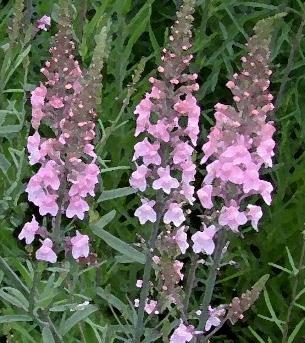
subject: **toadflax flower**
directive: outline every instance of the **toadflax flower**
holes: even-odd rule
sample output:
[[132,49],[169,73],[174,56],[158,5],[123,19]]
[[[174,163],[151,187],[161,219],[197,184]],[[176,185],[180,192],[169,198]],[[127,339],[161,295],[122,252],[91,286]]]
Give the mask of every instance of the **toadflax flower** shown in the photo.
[[[268,206],[271,202],[271,193],[273,189],[271,183],[261,178],[261,170],[265,167],[271,167],[274,154],[275,143],[272,137],[275,131],[273,122],[268,119],[268,114],[273,110],[272,97],[268,90],[270,83],[269,78],[271,74],[268,64],[270,55],[269,46],[269,37],[256,27],[256,35],[249,39],[247,46],[248,55],[242,58],[242,71],[238,74],[234,74],[232,79],[226,85],[233,94],[236,107],[219,103],[215,105],[215,125],[211,130],[208,136],[208,140],[202,147],[204,155],[202,161],[206,166],[207,172],[202,187],[197,193],[202,206],[206,209],[213,211],[219,210],[218,224],[235,232],[243,225],[250,221],[255,230],[262,215],[261,207],[249,203],[249,198],[253,195],[260,195]],[[222,207],[218,208],[215,198],[222,198]]]
[[[100,71],[103,65],[103,58],[106,54],[103,49],[106,38],[106,28],[103,29],[97,39],[97,46],[93,54],[91,65],[87,71],[82,71],[78,62],[74,57],[75,44],[72,40],[71,23],[68,13],[68,4],[63,0],[59,17],[58,32],[55,36],[54,45],[49,49],[51,56],[41,71],[45,78],[31,93],[32,117],[31,121],[34,133],[29,136],[27,145],[30,165],[37,165],[37,171],[30,179],[26,188],[28,199],[38,207],[41,216],[50,215],[54,218],[53,232],[48,235],[53,239],[45,239],[42,246],[36,253],[37,258],[52,262],[56,260],[53,254],[65,249],[62,243],[70,241],[63,239],[60,229],[61,217],[84,219],[86,213],[89,209],[88,196],[94,196],[100,172],[96,161],[97,157],[94,151],[96,108],[99,98],[101,75]],[[78,232],[75,236],[71,238],[72,256],[76,259],[89,256],[89,237]],[[19,236],[20,239],[26,238],[26,242],[33,242],[34,226],[33,222],[26,224]],[[43,16],[38,22],[37,27],[44,30],[51,24],[49,16]],[[49,126],[49,130],[42,130],[41,125]],[[45,132],[51,132],[49,137]],[[52,240],[54,240],[54,252]]]
[[32,221],[25,224],[22,230],[18,236],[18,239],[23,240],[21,239],[25,239],[26,244],[31,244],[34,240],[35,236],[37,233],[39,229],[39,225],[34,215],[33,214]]
[[192,326],[187,326],[182,323],[180,323],[180,324],[175,330],[171,336],[170,339],[170,343],[184,343],[189,342],[193,339],[194,335],[194,327]]
[[52,263],[54,263],[57,261],[57,257],[56,253],[52,250],[53,244],[53,243],[50,238],[46,238],[42,243],[42,245],[36,252],[36,256],[37,260],[40,260]]

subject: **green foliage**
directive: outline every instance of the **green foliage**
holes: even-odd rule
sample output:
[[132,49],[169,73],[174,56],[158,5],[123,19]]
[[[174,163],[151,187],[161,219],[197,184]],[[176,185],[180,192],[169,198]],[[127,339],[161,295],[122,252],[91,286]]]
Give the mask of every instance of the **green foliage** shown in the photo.
[[[72,0],[73,32],[82,64],[89,66],[97,43],[110,55],[103,72],[103,90],[101,103],[99,107],[97,151],[102,171],[102,178],[98,195],[91,205],[90,217],[87,221],[74,223],[94,238],[93,249],[98,254],[97,263],[89,266],[80,266],[69,260],[52,267],[34,262],[31,249],[27,249],[15,239],[22,225],[36,210],[27,200],[23,190],[33,170],[28,165],[25,146],[30,129],[30,112],[29,93],[41,78],[39,71],[44,60],[48,59],[48,50],[58,17],[58,1],[33,1],[33,8],[27,8],[22,16],[22,1],[10,0],[0,3],[0,221],[1,232],[0,249],[0,336],[8,342],[20,343],[39,342],[92,343],[132,342],[132,326],[137,320],[132,301],[139,296],[135,284],[142,274],[144,256],[134,244],[141,242],[140,237],[149,238],[150,226],[141,227],[132,214],[140,199],[128,185],[134,143],[134,107],[149,87],[148,78],[153,75],[173,19],[178,1],[152,0]],[[246,40],[259,20],[286,13],[285,17],[277,20],[272,44],[272,92],[276,97],[281,87],[285,86],[274,119],[277,129],[277,147],[275,167],[264,175],[275,184],[275,195],[271,208],[265,209],[265,215],[258,234],[246,229],[245,238],[231,237],[230,258],[238,263],[226,268],[217,285],[215,302],[227,302],[257,281],[263,274],[270,274],[264,293],[251,311],[247,312],[245,323],[224,326],[212,342],[279,342],[284,332],[289,308],[291,308],[287,338],[288,343],[303,343],[305,335],[304,314],[305,309],[304,264],[299,265],[303,241],[301,233],[304,229],[305,215],[305,122],[304,118],[305,98],[302,94],[305,90],[305,40],[303,36],[295,43],[296,33],[304,17],[304,3],[299,0],[266,0],[252,1],[230,0],[199,0],[196,7],[193,51],[196,59],[190,68],[199,75],[200,88],[199,97],[202,107],[202,135],[198,146],[205,140],[208,129],[213,123],[213,105],[219,101],[230,102],[230,94],[225,88],[226,81],[240,66],[240,60]],[[152,316],[150,328],[145,333],[145,342],[162,342],[160,331],[167,337],[172,328],[173,318],[164,317],[160,324]],[[53,24],[50,32],[41,32],[32,37],[33,23],[44,14],[52,14]],[[200,296],[195,293],[191,300],[194,311],[198,309]],[[288,61],[295,44],[297,44],[292,61]],[[105,27],[109,27],[108,40],[104,38]],[[199,282],[198,293],[204,291],[203,284]],[[298,286],[293,297],[293,291],[298,277]],[[203,270],[199,281],[205,278]],[[12,22],[12,31],[7,32]]]

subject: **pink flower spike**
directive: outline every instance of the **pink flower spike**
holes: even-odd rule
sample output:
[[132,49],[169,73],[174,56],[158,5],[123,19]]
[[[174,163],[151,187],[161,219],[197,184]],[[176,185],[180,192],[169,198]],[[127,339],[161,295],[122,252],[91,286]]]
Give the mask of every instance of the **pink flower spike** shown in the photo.
[[146,166],[151,165],[149,164],[160,165],[161,163],[161,158],[158,152],[158,151],[160,147],[160,143],[155,143],[151,144],[146,137],[142,142],[137,143],[134,148],[135,151],[133,159],[134,161],[140,157],[142,157],[143,161]]
[[183,343],[190,342],[193,338],[193,330],[194,330],[192,326],[187,327],[182,323],[181,323],[178,328],[177,327],[170,338],[170,343]]
[[33,216],[31,222],[27,222],[24,226],[22,230],[18,236],[18,239],[21,240],[25,238],[26,245],[27,244],[29,244],[33,242],[36,234],[39,229],[39,225],[34,215]]
[[192,235],[191,239],[194,243],[192,248],[195,253],[205,252],[208,255],[212,255],[213,251],[214,253],[215,245],[213,239],[214,236],[217,231],[216,227],[213,225],[204,228],[204,231],[199,231]]
[[77,260],[78,259],[81,257],[88,257],[89,253],[89,238],[87,235],[83,235],[76,231],[76,236],[72,237],[70,241],[71,241],[72,249],[72,254],[73,258]]
[[47,26],[50,26],[51,24],[51,18],[49,16],[45,15],[42,17],[38,20],[37,19],[36,25],[38,29],[42,30],[47,31]]
[[54,263],[57,261],[57,257],[56,253],[52,250],[53,244],[53,243],[50,238],[46,238],[42,243],[42,245],[36,252],[36,259],[52,263]]
[[177,227],[178,227],[185,221],[185,217],[183,211],[180,206],[176,203],[171,203],[169,206],[168,210],[165,212],[164,219],[164,223],[166,224],[170,224],[170,222],[174,222],[172,223]]
[[182,254],[185,254],[186,251],[189,246],[189,245],[187,242],[187,235],[184,230],[185,227],[184,226],[177,230],[177,231],[174,237],[173,237],[179,248]]
[[263,213],[261,207],[259,206],[248,204],[247,209],[248,207],[247,216],[250,221],[251,219],[251,223],[253,227],[257,232],[258,230],[258,223],[261,218],[263,215]]
[[170,194],[171,190],[179,187],[179,183],[177,179],[171,177],[170,172],[170,167],[168,166],[165,168],[162,167],[158,168],[157,172],[159,176],[159,179],[155,180],[152,185],[152,188],[156,190],[161,189],[167,194]]
[[154,204],[155,206],[155,201],[149,201],[142,199],[142,205],[134,212],[135,216],[139,218],[139,220],[142,225],[149,221],[153,223],[156,221],[156,213],[153,208]]
[[211,185],[204,185],[201,189],[197,191],[197,194],[203,208],[210,209],[213,207],[213,204],[211,196],[212,196],[213,186]]
[[68,206],[66,210],[66,215],[68,218],[72,218],[75,216],[76,216],[81,220],[85,219],[84,218],[84,213],[89,210],[89,207],[87,202],[80,197],[78,196],[74,196],[70,198],[70,201]]

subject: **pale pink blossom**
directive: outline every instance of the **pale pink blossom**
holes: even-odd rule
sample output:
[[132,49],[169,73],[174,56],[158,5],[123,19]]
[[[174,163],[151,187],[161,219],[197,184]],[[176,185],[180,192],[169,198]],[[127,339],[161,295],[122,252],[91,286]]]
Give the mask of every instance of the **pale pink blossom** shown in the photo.
[[189,246],[189,245],[187,242],[187,235],[184,230],[185,228],[184,226],[177,230],[177,231],[174,237],[173,237],[179,248],[182,254],[185,254],[186,251]]
[[25,239],[26,244],[29,244],[33,242],[36,234],[39,229],[39,225],[34,215],[33,216],[31,222],[28,222],[24,225],[22,230],[18,236],[19,241],[20,240]]
[[163,219],[165,224],[170,224],[171,222],[177,227],[178,227],[185,221],[185,217],[183,211],[180,206],[176,203],[170,203],[170,204],[167,210],[164,215],[164,219]]
[[43,156],[40,150],[40,136],[37,130],[32,136],[30,136],[28,137],[27,148],[30,155],[29,156],[29,163],[32,165],[38,163]]
[[49,102],[52,107],[56,109],[58,109],[64,107],[64,103],[63,103],[62,99],[59,98],[55,96],[52,96],[52,97]]
[[51,25],[51,18],[49,16],[45,15],[42,17],[38,20],[37,19],[36,25],[38,29],[42,30],[47,31],[47,27]]
[[183,280],[184,276],[184,275],[181,271],[184,265],[184,263],[178,260],[175,260],[173,266],[175,271],[178,275],[181,281]]
[[212,255],[213,251],[214,253],[215,245],[213,239],[215,234],[217,231],[216,226],[212,225],[208,227],[204,227],[204,231],[199,231],[192,235],[191,239],[193,242],[193,246],[192,248],[195,253],[205,252],[208,255]]
[[143,280],[137,280],[136,285],[137,288],[142,288],[143,282]]
[[253,227],[257,232],[258,228],[258,223],[261,218],[263,215],[263,213],[261,207],[259,206],[248,204],[247,207],[248,211],[247,212],[247,216],[250,221],[251,219],[251,223]]
[[54,263],[57,261],[57,257],[56,253],[52,250],[53,244],[53,243],[50,238],[46,238],[42,243],[42,245],[36,252],[36,259],[52,263]]
[[157,301],[153,300],[148,300],[146,303],[146,304],[144,308],[145,312],[148,314],[156,313]]
[[170,343],[183,343],[190,342],[193,338],[193,334],[194,328],[191,326],[185,326],[182,322],[175,330],[171,336],[170,339]]
[[35,88],[31,93],[31,103],[34,109],[35,108],[42,108],[44,105],[45,98],[47,93],[47,90],[45,86],[41,84],[40,86]]
[[156,221],[156,213],[153,207],[155,205],[155,201],[151,200],[152,201],[149,201],[142,199],[142,204],[135,212],[135,216],[138,217],[139,220],[142,225],[149,221],[153,223]]
[[66,210],[66,215],[68,218],[72,218],[75,216],[77,216],[81,221],[82,219],[83,221],[85,212],[89,210],[89,206],[87,202],[82,198],[79,196],[72,196],[70,199],[69,204]]
[[247,218],[244,212],[240,212],[238,208],[235,206],[230,206],[228,207],[224,206],[221,211],[218,221],[220,225],[224,226],[228,226],[232,231],[238,231],[238,227],[245,224],[247,222]]
[[138,166],[136,170],[132,173],[130,180],[130,184],[133,188],[138,189],[142,192],[144,192],[147,186],[147,182],[146,179],[149,169],[144,165],[140,165],[142,166]]
[[197,194],[203,208],[210,209],[213,207],[212,196],[213,187],[210,185],[204,185],[202,188],[197,191]]
[[158,152],[160,145],[159,143],[150,143],[146,137],[142,142],[137,143],[134,148],[135,150],[133,160],[135,160],[140,157],[144,158],[143,159],[144,164],[147,166],[150,164],[159,165],[161,164],[161,158]]
[[210,305],[209,307],[209,317],[205,325],[205,331],[209,331],[213,326],[215,327],[219,326],[221,322],[221,318],[225,315],[225,310],[222,308],[215,308],[213,309]]
[[81,257],[88,257],[89,253],[89,238],[87,235],[83,235],[78,232],[80,231],[76,231],[76,235],[75,236],[71,238],[70,243],[71,241],[72,251],[72,255],[74,259],[78,259]]
[[170,194],[171,190],[179,187],[179,183],[177,179],[173,178],[170,174],[170,168],[168,165],[166,168],[160,167],[157,171],[159,178],[154,181],[152,186],[154,190],[162,189],[166,194]]

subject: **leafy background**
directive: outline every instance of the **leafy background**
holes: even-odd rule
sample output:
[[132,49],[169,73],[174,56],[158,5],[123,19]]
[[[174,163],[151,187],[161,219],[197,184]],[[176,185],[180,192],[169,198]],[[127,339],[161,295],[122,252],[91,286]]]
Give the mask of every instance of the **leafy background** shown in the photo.
[[[58,15],[58,1],[25,0],[27,7],[23,21],[19,20],[23,0],[0,1],[0,226],[1,230],[0,249],[0,331],[2,342],[52,342],[56,339],[46,325],[43,331],[38,319],[54,323],[65,342],[130,342],[135,315],[131,302],[139,295],[135,285],[136,279],[141,276],[143,255],[134,251],[131,244],[149,236],[149,226],[141,227],[132,215],[139,199],[128,187],[134,139],[134,107],[149,87],[148,78],[152,75],[160,59],[160,51],[167,41],[168,28],[174,20],[175,12],[181,1],[167,0],[71,0],[75,39],[78,47],[78,57],[85,66],[89,64],[94,46],[94,37],[111,17],[111,38],[108,43],[110,54],[104,70],[103,97],[99,112],[97,149],[102,170],[102,179],[96,199],[92,201],[89,219],[75,224],[94,238],[93,248],[98,255],[98,266],[80,267],[68,261],[51,268],[34,262],[31,249],[26,249],[16,238],[23,223],[38,211],[28,203],[24,191],[26,183],[33,171],[28,165],[25,147],[30,128],[29,92],[39,83],[41,66],[47,58]],[[304,263],[299,264],[304,244],[305,200],[305,122],[304,118],[305,62],[305,41],[302,31],[305,20],[305,7],[301,0],[280,1],[199,0],[196,7],[193,51],[196,59],[190,68],[199,74],[200,90],[198,94],[202,110],[200,147],[204,141],[208,130],[213,123],[213,106],[218,101],[231,103],[230,92],[224,87],[227,80],[240,66],[240,58],[244,52],[244,45],[254,26],[259,20],[281,12],[288,13],[274,28],[272,50],[272,90],[278,105],[275,115],[277,148],[274,168],[267,171],[265,177],[273,182],[275,190],[272,206],[265,209],[265,215],[258,234],[249,229],[245,229],[244,238],[232,236],[230,249],[235,265],[227,267],[218,279],[215,302],[226,302],[251,286],[264,274],[271,274],[264,293],[245,319],[234,326],[225,325],[213,342],[282,342],[282,335],[290,312],[287,342],[301,343],[305,341],[304,311],[305,303]],[[148,325],[145,342],[165,342],[171,327],[169,318],[164,317],[158,326],[154,317]],[[53,24],[49,32],[41,32],[31,40],[29,24],[45,14],[52,15]],[[132,76],[138,68],[143,69],[142,78],[136,85],[128,105],[122,108]],[[205,286],[201,284],[192,299],[193,309],[198,309],[199,297]],[[80,311],[76,305],[88,300],[90,304]],[[203,279],[205,271],[201,270],[199,277]]]

